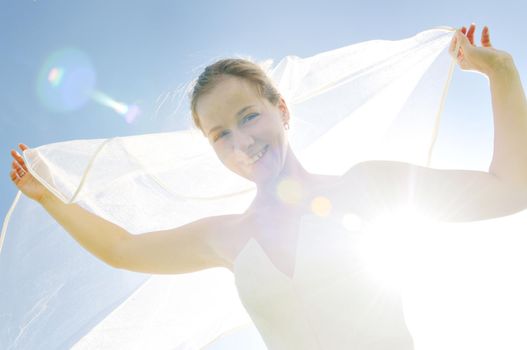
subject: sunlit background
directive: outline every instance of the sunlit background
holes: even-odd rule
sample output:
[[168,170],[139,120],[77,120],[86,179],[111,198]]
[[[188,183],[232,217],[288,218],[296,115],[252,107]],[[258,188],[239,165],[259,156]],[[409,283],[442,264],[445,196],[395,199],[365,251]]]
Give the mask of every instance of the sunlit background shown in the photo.
[[[112,1],[22,1],[0,1],[0,105],[0,214],[4,217],[17,191],[9,177],[11,158],[9,151],[21,142],[33,147],[49,143],[77,139],[103,138],[179,130],[189,127],[191,123],[187,105],[180,105],[183,88],[207,64],[217,58],[235,54],[250,56],[257,60],[272,58],[276,61],[289,54],[305,57],[324,51],[371,39],[402,39],[429,28],[442,25],[458,27],[475,22],[477,26],[477,42],[483,25],[489,26],[493,45],[512,54],[524,83],[527,75],[527,53],[524,42],[527,29],[523,25],[526,7],[519,1],[440,1],[426,3],[422,1],[269,1],[252,3],[248,1],[155,1],[146,2]],[[447,101],[432,166],[484,170],[489,166],[492,153],[492,113],[488,81],[484,76],[456,69]],[[259,343],[253,330],[217,342],[211,349],[256,348]],[[348,225],[357,225],[355,218],[348,218]],[[316,205],[323,210],[325,204],[322,198]]]

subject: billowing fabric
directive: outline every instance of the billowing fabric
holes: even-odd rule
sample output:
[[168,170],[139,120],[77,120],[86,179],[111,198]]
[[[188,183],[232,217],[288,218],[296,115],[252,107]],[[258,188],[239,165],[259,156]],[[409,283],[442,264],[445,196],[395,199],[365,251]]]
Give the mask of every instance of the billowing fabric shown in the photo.
[[[239,299],[249,300],[247,273],[234,276],[228,269],[216,268],[183,275],[148,275],[110,268],[79,246],[43,208],[19,192],[4,222],[0,243],[0,348],[9,349],[199,349],[238,327],[258,327],[257,312]],[[268,71],[287,102],[291,113],[289,137],[293,149],[309,172],[340,175],[358,162],[369,159],[386,159],[429,165],[441,113],[455,62],[447,53],[454,30],[450,28],[436,28],[399,41],[372,40],[307,57],[286,56]],[[104,139],[75,140],[44,145],[24,151],[23,155],[31,173],[65,203],[75,203],[135,234],[177,227],[206,216],[244,212],[255,195],[255,185],[231,172],[223,166],[200,131],[191,130]],[[524,211],[504,218],[459,224],[438,223],[420,230],[407,244],[422,247],[413,253],[403,296],[405,319],[417,349],[522,349],[527,347],[523,330],[527,328],[526,244],[523,236],[527,215]],[[344,316],[331,314],[313,324],[326,333],[324,342],[313,348],[332,348],[336,335],[348,332],[329,320]],[[242,250],[243,259],[263,259],[261,252],[253,241]],[[311,232],[309,220],[304,229]]]

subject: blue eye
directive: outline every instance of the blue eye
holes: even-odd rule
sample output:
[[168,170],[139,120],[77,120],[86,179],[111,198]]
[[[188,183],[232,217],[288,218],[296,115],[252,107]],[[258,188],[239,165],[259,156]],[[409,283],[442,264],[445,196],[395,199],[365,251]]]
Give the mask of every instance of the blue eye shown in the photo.
[[[243,119],[244,123],[247,121],[251,120],[255,118],[260,114],[257,113],[255,113],[247,116]],[[218,135],[214,140],[215,141],[216,141],[224,136],[228,133],[228,131],[224,131],[219,134]]]
[[[255,118],[255,117],[259,115],[256,113],[254,114],[249,115],[243,119],[247,120],[251,120]],[[251,118],[252,117],[254,118]]]
[[227,131],[225,131],[221,132],[216,138],[215,141],[220,138],[227,134]]

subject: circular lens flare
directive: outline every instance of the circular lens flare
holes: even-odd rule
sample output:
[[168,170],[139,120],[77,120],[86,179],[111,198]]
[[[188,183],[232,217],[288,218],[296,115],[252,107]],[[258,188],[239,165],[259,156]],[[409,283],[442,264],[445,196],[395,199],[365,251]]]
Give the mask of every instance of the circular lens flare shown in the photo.
[[280,182],[277,187],[277,193],[279,198],[285,203],[293,204],[295,203],[299,203],[305,195],[304,190],[301,184],[297,181],[291,178],[288,178],[281,181]]
[[316,196],[311,202],[311,211],[315,214],[322,217],[325,217],[329,215],[331,211],[332,207],[331,201],[326,197],[322,196]]
[[67,48],[52,53],[45,61],[37,78],[37,95],[42,104],[50,110],[57,112],[67,112],[77,110],[86,104],[96,84],[96,75],[92,63],[86,54],[79,50],[71,48]]

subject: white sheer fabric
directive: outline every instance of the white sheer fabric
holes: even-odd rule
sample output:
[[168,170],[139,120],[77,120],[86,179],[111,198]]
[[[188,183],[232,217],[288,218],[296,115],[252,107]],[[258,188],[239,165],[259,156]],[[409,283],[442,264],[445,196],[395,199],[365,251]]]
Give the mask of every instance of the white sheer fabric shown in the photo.
[[[241,303],[230,271],[219,268],[175,276],[141,274],[110,268],[84,250],[37,204],[18,193],[4,222],[0,244],[0,346],[7,349],[199,349],[234,328],[253,324]],[[455,62],[448,56],[448,47],[454,31],[450,28],[436,28],[399,41],[371,40],[304,58],[288,55],[268,71],[286,100],[292,114],[289,136],[292,147],[309,172],[341,174],[358,162],[368,159],[389,159],[428,165],[442,108]],[[25,151],[23,155],[31,173],[66,203],[75,203],[135,234],[177,227],[205,216],[244,212],[255,194],[255,185],[230,172],[223,166],[198,130],[181,131],[104,139],[77,140],[48,144]],[[523,281],[527,264],[523,254],[527,245],[522,236],[527,219],[525,211],[509,217],[466,224],[439,224],[428,231],[438,233],[415,238],[428,248],[407,287],[405,310],[409,327],[418,349],[519,349],[527,346],[520,331],[527,326],[526,285]]]

